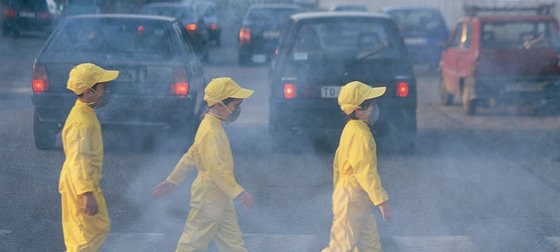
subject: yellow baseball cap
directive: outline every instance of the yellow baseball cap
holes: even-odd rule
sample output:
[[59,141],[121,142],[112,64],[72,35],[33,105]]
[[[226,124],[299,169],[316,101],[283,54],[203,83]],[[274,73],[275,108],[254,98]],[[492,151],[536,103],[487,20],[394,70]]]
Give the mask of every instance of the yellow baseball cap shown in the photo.
[[345,114],[350,114],[356,109],[366,100],[376,98],[381,96],[386,92],[386,87],[371,87],[361,82],[357,81],[353,81],[343,86],[342,85],[338,98],[338,103]]
[[204,99],[208,104],[209,107],[225,99],[230,98],[237,98],[244,99],[249,97],[255,92],[252,90],[243,88],[236,83],[235,81],[228,77],[220,77],[212,79],[205,89],[205,94]]
[[93,86],[97,83],[106,82],[116,79],[119,75],[119,71],[111,70],[106,70],[94,64],[90,63],[83,63],[75,66],[71,69],[67,83],[67,88],[72,91],[77,95],[84,93],[85,91]]

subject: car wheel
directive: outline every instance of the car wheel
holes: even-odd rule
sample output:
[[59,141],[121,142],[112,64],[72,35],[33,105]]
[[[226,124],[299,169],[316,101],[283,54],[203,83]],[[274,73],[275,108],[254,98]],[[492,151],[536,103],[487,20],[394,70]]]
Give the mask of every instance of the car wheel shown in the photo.
[[462,103],[463,111],[464,111],[466,115],[474,115],[476,111],[477,104],[477,100],[476,99],[472,99],[470,95],[470,88],[466,86],[465,85],[462,96]]
[[58,132],[58,125],[55,123],[42,122],[38,117],[36,112],[34,113],[33,128],[35,146],[39,149],[44,150],[54,149],[56,145],[56,136]]
[[443,82],[442,78],[440,77],[439,85],[440,99],[442,105],[448,106],[452,104],[453,102],[453,94],[452,94],[448,92],[447,91]]
[[249,64],[249,60],[250,56],[246,53],[239,52],[238,61],[240,66],[241,65],[247,65]]

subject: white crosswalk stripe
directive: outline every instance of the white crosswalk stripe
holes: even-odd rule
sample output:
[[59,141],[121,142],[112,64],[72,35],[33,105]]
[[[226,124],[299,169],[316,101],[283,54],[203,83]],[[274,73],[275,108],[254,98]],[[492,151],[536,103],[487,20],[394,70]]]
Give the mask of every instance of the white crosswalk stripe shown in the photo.
[[439,251],[443,252],[447,251],[452,252],[465,252],[476,251],[475,245],[468,236],[395,236],[393,238],[396,245],[397,251],[408,252],[426,252]]
[[1,237],[10,233],[12,232],[9,230],[4,230],[0,229],[0,237]]
[[[318,251],[327,244],[321,244],[325,242],[315,235],[286,235],[264,234],[244,234],[244,240],[249,251],[285,252]],[[441,251],[464,252],[477,251],[476,247],[469,236],[393,236],[395,250],[401,252],[424,252]],[[156,233],[111,233],[106,242],[103,251],[119,251],[123,252],[130,251],[163,251],[167,249],[174,249],[180,234],[175,235]],[[560,244],[560,240],[556,241]]]
[[560,237],[546,237],[546,238],[554,247],[560,251]]

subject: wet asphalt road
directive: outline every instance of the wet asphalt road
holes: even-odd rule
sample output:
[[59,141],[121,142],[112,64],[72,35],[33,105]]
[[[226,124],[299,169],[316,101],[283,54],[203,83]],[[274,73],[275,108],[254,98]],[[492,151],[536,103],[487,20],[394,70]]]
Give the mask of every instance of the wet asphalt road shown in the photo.
[[[459,104],[445,108],[438,104],[437,77],[418,74],[419,95],[417,151],[413,154],[382,151],[379,155],[380,174],[394,209],[393,219],[386,223],[380,220],[378,210],[374,210],[386,251],[422,251],[422,243],[439,244],[448,237],[453,241],[433,251],[558,251],[551,239],[560,236],[560,117],[556,115],[539,116],[506,108],[480,111],[475,117],[464,116]],[[237,67],[235,44],[227,45],[212,49],[211,62],[205,66],[206,77],[231,76],[243,85],[256,90],[255,96],[243,103],[243,113],[237,122],[227,127],[235,157],[236,175],[240,184],[256,197],[257,207],[248,211],[238,204],[239,219],[242,230],[247,234],[296,235],[312,235],[317,238],[307,250],[316,252],[327,242],[331,216],[330,207],[333,151],[308,147],[296,152],[278,152],[273,149],[267,132],[268,98],[267,70],[265,66]],[[43,38],[28,36],[21,38],[0,37],[0,251],[60,251],[64,249],[61,236],[59,197],[57,190],[58,174],[64,158],[61,150],[43,151],[34,148],[32,134],[32,107],[29,96],[32,57],[42,44]],[[172,251],[182,229],[188,208],[189,187],[194,174],[168,198],[155,200],[148,196],[151,188],[164,179],[187,146],[178,140],[160,139],[150,151],[129,147],[136,144],[120,132],[104,132],[106,149],[102,187],[106,194],[114,233],[165,233],[171,242],[160,245],[161,251]],[[254,251],[266,251],[265,244]]]

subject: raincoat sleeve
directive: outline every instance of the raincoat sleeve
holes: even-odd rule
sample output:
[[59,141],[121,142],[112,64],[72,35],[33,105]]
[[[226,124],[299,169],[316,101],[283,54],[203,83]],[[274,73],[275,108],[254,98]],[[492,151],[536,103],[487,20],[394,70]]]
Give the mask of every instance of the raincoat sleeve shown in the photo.
[[350,164],[354,169],[358,182],[365,192],[366,191],[370,199],[374,205],[378,205],[389,199],[382,186],[380,178],[378,174],[377,166],[376,148],[372,138],[371,140],[365,137],[357,137],[354,145],[353,144],[349,153],[350,157]]
[[219,148],[224,146],[224,141],[220,141],[219,137],[215,135],[210,134],[205,137],[199,146],[200,150],[201,165],[206,169],[211,180],[213,182],[226,194],[232,199],[238,196],[238,195],[245,190],[237,183],[233,173],[233,160],[228,159],[224,150],[220,151]]
[[180,183],[185,179],[188,174],[196,168],[196,162],[194,158],[195,148],[195,144],[189,148],[189,149],[181,158],[177,163],[172,171],[166,180],[171,183],[176,185]]
[[83,125],[76,125],[69,135],[70,141],[75,141],[75,144],[69,145],[73,148],[77,148],[77,150],[70,151],[70,153],[76,153],[75,161],[70,170],[70,175],[74,185],[76,194],[79,195],[89,192],[93,192],[98,185],[98,181],[95,181],[96,175],[99,171],[98,167],[102,164],[97,164],[96,157],[97,153],[95,144],[93,140],[94,136],[94,127]]

